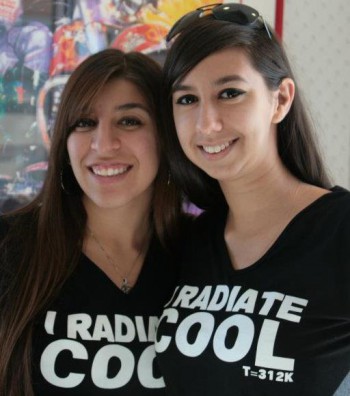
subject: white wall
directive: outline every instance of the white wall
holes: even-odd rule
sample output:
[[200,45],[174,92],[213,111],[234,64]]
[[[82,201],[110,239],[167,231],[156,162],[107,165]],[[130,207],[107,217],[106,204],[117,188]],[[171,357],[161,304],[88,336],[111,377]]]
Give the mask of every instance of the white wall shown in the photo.
[[285,0],[283,39],[298,80],[310,109],[318,134],[321,147],[328,167],[335,183],[350,189],[350,4],[349,0]]

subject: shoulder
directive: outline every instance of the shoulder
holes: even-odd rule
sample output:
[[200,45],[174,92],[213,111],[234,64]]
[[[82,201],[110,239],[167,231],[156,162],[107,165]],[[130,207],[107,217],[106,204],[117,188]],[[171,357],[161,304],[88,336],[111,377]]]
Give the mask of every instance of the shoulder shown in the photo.
[[316,199],[303,210],[302,209],[301,213],[306,216],[302,216],[309,220],[312,218],[321,222],[326,221],[336,222],[337,220],[341,221],[346,218],[350,219],[350,192],[346,189],[342,187],[335,186],[328,192]]
[[344,187],[336,186],[330,190],[331,192],[332,193],[328,194],[329,200],[329,202],[335,203],[343,205],[348,208],[349,211],[350,209],[350,191]]
[[318,206],[318,212],[322,213],[322,217],[328,218],[333,222],[350,226],[350,191],[342,187],[337,186],[332,188],[330,193],[327,194],[322,197]]
[[291,234],[304,238],[308,237],[320,241],[320,238],[339,242],[341,236],[349,240],[350,236],[350,192],[344,188],[336,186],[327,193],[318,198],[299,213],[291,222],[292,225]]
[[333,255],[333,259],[343,262],[348,267],[348,259],[350,252],[350,192],[346,189],[336,186],[329,192],[314,202],[301,213],[298,217],[293,229],[294,234],[298,239],[298,241],[303,240],[318,247],[318,249]]
[[329,230],[331,233],[332,229],[336,232],[339,249],[341,251],[345,250],[348,254],[350,247],[350,192],[343,188],[339,187],[335,187],[329,195],[329,200],[328,207],[324,209],[327,214],[328,221],[330,225]]

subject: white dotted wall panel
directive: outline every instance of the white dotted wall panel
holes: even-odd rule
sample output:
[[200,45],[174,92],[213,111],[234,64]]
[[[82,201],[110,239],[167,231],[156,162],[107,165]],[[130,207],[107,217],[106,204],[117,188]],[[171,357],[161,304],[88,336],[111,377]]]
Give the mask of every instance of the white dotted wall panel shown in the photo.
[[284,17],[283,38],[294,67],[303,94],[309,106],[328,168],[335,184],[350,188],[350,43],[350,2],[346,0],[310,0],[306,1],[296,0],[285,0],[284,7]]

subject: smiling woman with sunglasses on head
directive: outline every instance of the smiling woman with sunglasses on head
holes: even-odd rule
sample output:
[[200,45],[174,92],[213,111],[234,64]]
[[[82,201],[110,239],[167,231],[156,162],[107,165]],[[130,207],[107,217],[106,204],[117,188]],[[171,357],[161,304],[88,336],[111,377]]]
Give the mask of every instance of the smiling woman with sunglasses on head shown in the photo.
[[324,396],[349,394],[347,376],[350,366],[350,193],[341,187],[332,188],[317,148],[310,124],[286,55],[279,41],[256,10],[240,4],[225,4],[205,7],[188,14],[175,24],[167,39],[173,41],[164,66],[166,144],[173,178],[182,188],[189,200],[206,210],[198,219],[181,261],[181,276],[171,300],[167,303],[157,331],[156,350],[166,383],[172,395],[269,396]]

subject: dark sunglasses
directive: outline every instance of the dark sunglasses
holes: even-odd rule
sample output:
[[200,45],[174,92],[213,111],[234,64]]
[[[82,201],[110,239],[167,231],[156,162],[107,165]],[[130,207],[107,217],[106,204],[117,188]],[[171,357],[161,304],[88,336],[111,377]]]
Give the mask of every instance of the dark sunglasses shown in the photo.
[[271,40],[271,34],[265,21],[258,11],[253,8],[246,5],[235,3],[231,3],[225,4],[217,3],[204,6],[186,14],[176,22],[169,32],[166,38],[167,42],[171,41],[176,35],[180,33],[186,28],[194,23],[198,19],[211,14],[215,19],[234,23],[246,26],[251,26],[258,22],[259,22],[264,26],[269,37]]

